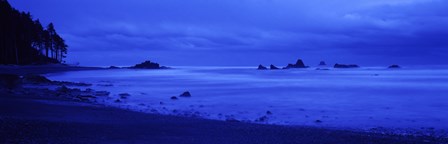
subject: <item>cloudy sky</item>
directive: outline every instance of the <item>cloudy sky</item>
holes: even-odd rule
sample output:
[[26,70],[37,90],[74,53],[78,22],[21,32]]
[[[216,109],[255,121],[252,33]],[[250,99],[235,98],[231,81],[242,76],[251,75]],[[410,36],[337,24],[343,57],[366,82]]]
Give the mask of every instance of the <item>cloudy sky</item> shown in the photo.
[[331,64],[338,63],[354,63],[367,66],[376,66],[393,64],[410,65],[433,65],[448,64],[448,0],[442,0],[9,0],[11,4],[19,10],[30,11],[35,18],[39,18],[43,23],[54,22],[57,30],[66,40],[69,46],[68,63],[79,62],[83,65],[131,65],[148,59],[167,65],[195,65],[248,66],[262,64],[275,64],[282,66],[293,62],[298,58],[304,59],[307,65],[317,65],[319,61],[324,60]]

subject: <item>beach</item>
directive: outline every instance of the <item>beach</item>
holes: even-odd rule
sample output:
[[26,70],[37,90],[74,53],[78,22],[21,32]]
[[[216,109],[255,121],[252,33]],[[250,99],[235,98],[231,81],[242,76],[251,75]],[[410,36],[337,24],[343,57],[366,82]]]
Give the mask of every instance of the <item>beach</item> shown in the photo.
[[[197,117],[185,117],[143,113],[104,105],[88,101],[75,101],[70,94],[63,96],[56,90],[45,90],[25,87],[11,90],[7,89],[1,89],[0,106],[0,143],[345,143],[444,143],[448,143],[447,138],[427,136],[391,134],[387,132],[378,133],[342,130],[305,126],[290,126],[267,124],[258,124],[235,121],[228,121],[210,120]],[[21,75],[26,74],[42,74],[67,71],[92,69],[90,68],[53,68],[47,72],[46,67],[2,67],[2,73],[9,73]],[[68,93],[72,93],[77,90],[70,89]]]

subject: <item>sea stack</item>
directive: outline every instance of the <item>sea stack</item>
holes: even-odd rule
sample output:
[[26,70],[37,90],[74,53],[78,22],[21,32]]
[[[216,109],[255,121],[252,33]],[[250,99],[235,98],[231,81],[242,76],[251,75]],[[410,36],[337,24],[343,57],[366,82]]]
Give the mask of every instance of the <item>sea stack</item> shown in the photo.
[[267,70],[267,67],[264,66],[260,64],[257,69],[260,70]]
[[387,68],[392,69],[402,68],[398,65],[392,65]]
[[191,97],[191,95],[189,91],[186,91],[179,96],[181,97]]
[[161,68],[159,64],[157,63],[155,63],[150,61],[146,61],[140,64],[137,64],[134,66],[130,68],[137,69],[159,69]]
[[299,58],[295,64],[288,64],[285,68],[285,69],[294,68],[307,68],[309,67],[305,66],[304,62],[300,59]]
[[279,68],[274,65],[271,64],[270,67],[271,70],[278,70]]
[[336,63],[334,66],[334,68],[359,68],[359,66],[355,64],[340,64]]
[[319,66],[326,66],[326,65],[325,61],[321,61],[319,64]]

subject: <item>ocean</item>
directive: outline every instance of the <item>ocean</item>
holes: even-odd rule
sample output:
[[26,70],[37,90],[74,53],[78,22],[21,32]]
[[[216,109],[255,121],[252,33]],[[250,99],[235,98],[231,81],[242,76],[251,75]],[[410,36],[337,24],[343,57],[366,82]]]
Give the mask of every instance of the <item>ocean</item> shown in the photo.
[[[348,69],[315,70],[315,68],[279,70],[257,70],[253,67],[179,67],[172,69],[152,70],[119,69],[84,71],[78,71],[50,74],[46,75],[50,80],[92,83],[92,87],[80,87],[111,92],[110,96],[97,101],[102,104],[144,112],[169,115],[190,116],[221,120],[235,120],[256,123],[301,126],[311,126],[350,129],[368,129],[381,127],[395,129],[422,129],[426,128],[448,130],[448,69],[442,68],[414,68],[390,69],[375,67]],[[188,90],[192,96],[187,98],[178,96]],[[130,97],[124,98],[119,96],[123,93],[128,93]],[[176,96],[178,100],[172,100],[171,96]],[[115,102],[119,98],[119,103]]]

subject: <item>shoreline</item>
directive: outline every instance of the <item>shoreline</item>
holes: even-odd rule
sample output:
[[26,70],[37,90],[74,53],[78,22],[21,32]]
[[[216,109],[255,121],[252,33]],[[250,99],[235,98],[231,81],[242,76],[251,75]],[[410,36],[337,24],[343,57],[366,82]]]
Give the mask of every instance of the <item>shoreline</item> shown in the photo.
[[[14,92],[1,90],[0,119],[0,134],[4,135],[3,142],[31,142],[35,140],[39,142],[53,142],[58,143],[66,141],[72,142],[105,143],[113,142],[124,143],[134,142],[141,143],[216,143],[217,139],[223,143],[346,143],[441,143],[448,142],[445,138],[422,136],[399,135],[386,133],[359,132],[346,130],[340,130],[316,127],[256,124],[252,123],[222,121],[188,117],[143,113],[93,103],[77,102],[57,95],[55,91],[25,89]],[[20,69],[22,74],[38,74],[78,70],[86,70],[77,68],[57,68],[46,72],[45,68],[34,67],[30,69]],[[60,131],[66,135],[61,138],[56,138],[54,131]],[[113,138],[109,141],[97,139],[100,137]],[[157,134],[152,136],[149,134]]]
[[23,66],[17,65],[9,66],[11,65],[0,65],[0,74],[6,74],[27,75],[38,75],[45,74],[62,72],[75,71],[96,70],[105,70],[108,68],[94,67],[73,66],[64,65],[60,64],[51,64],[49,65],[27,65]]

